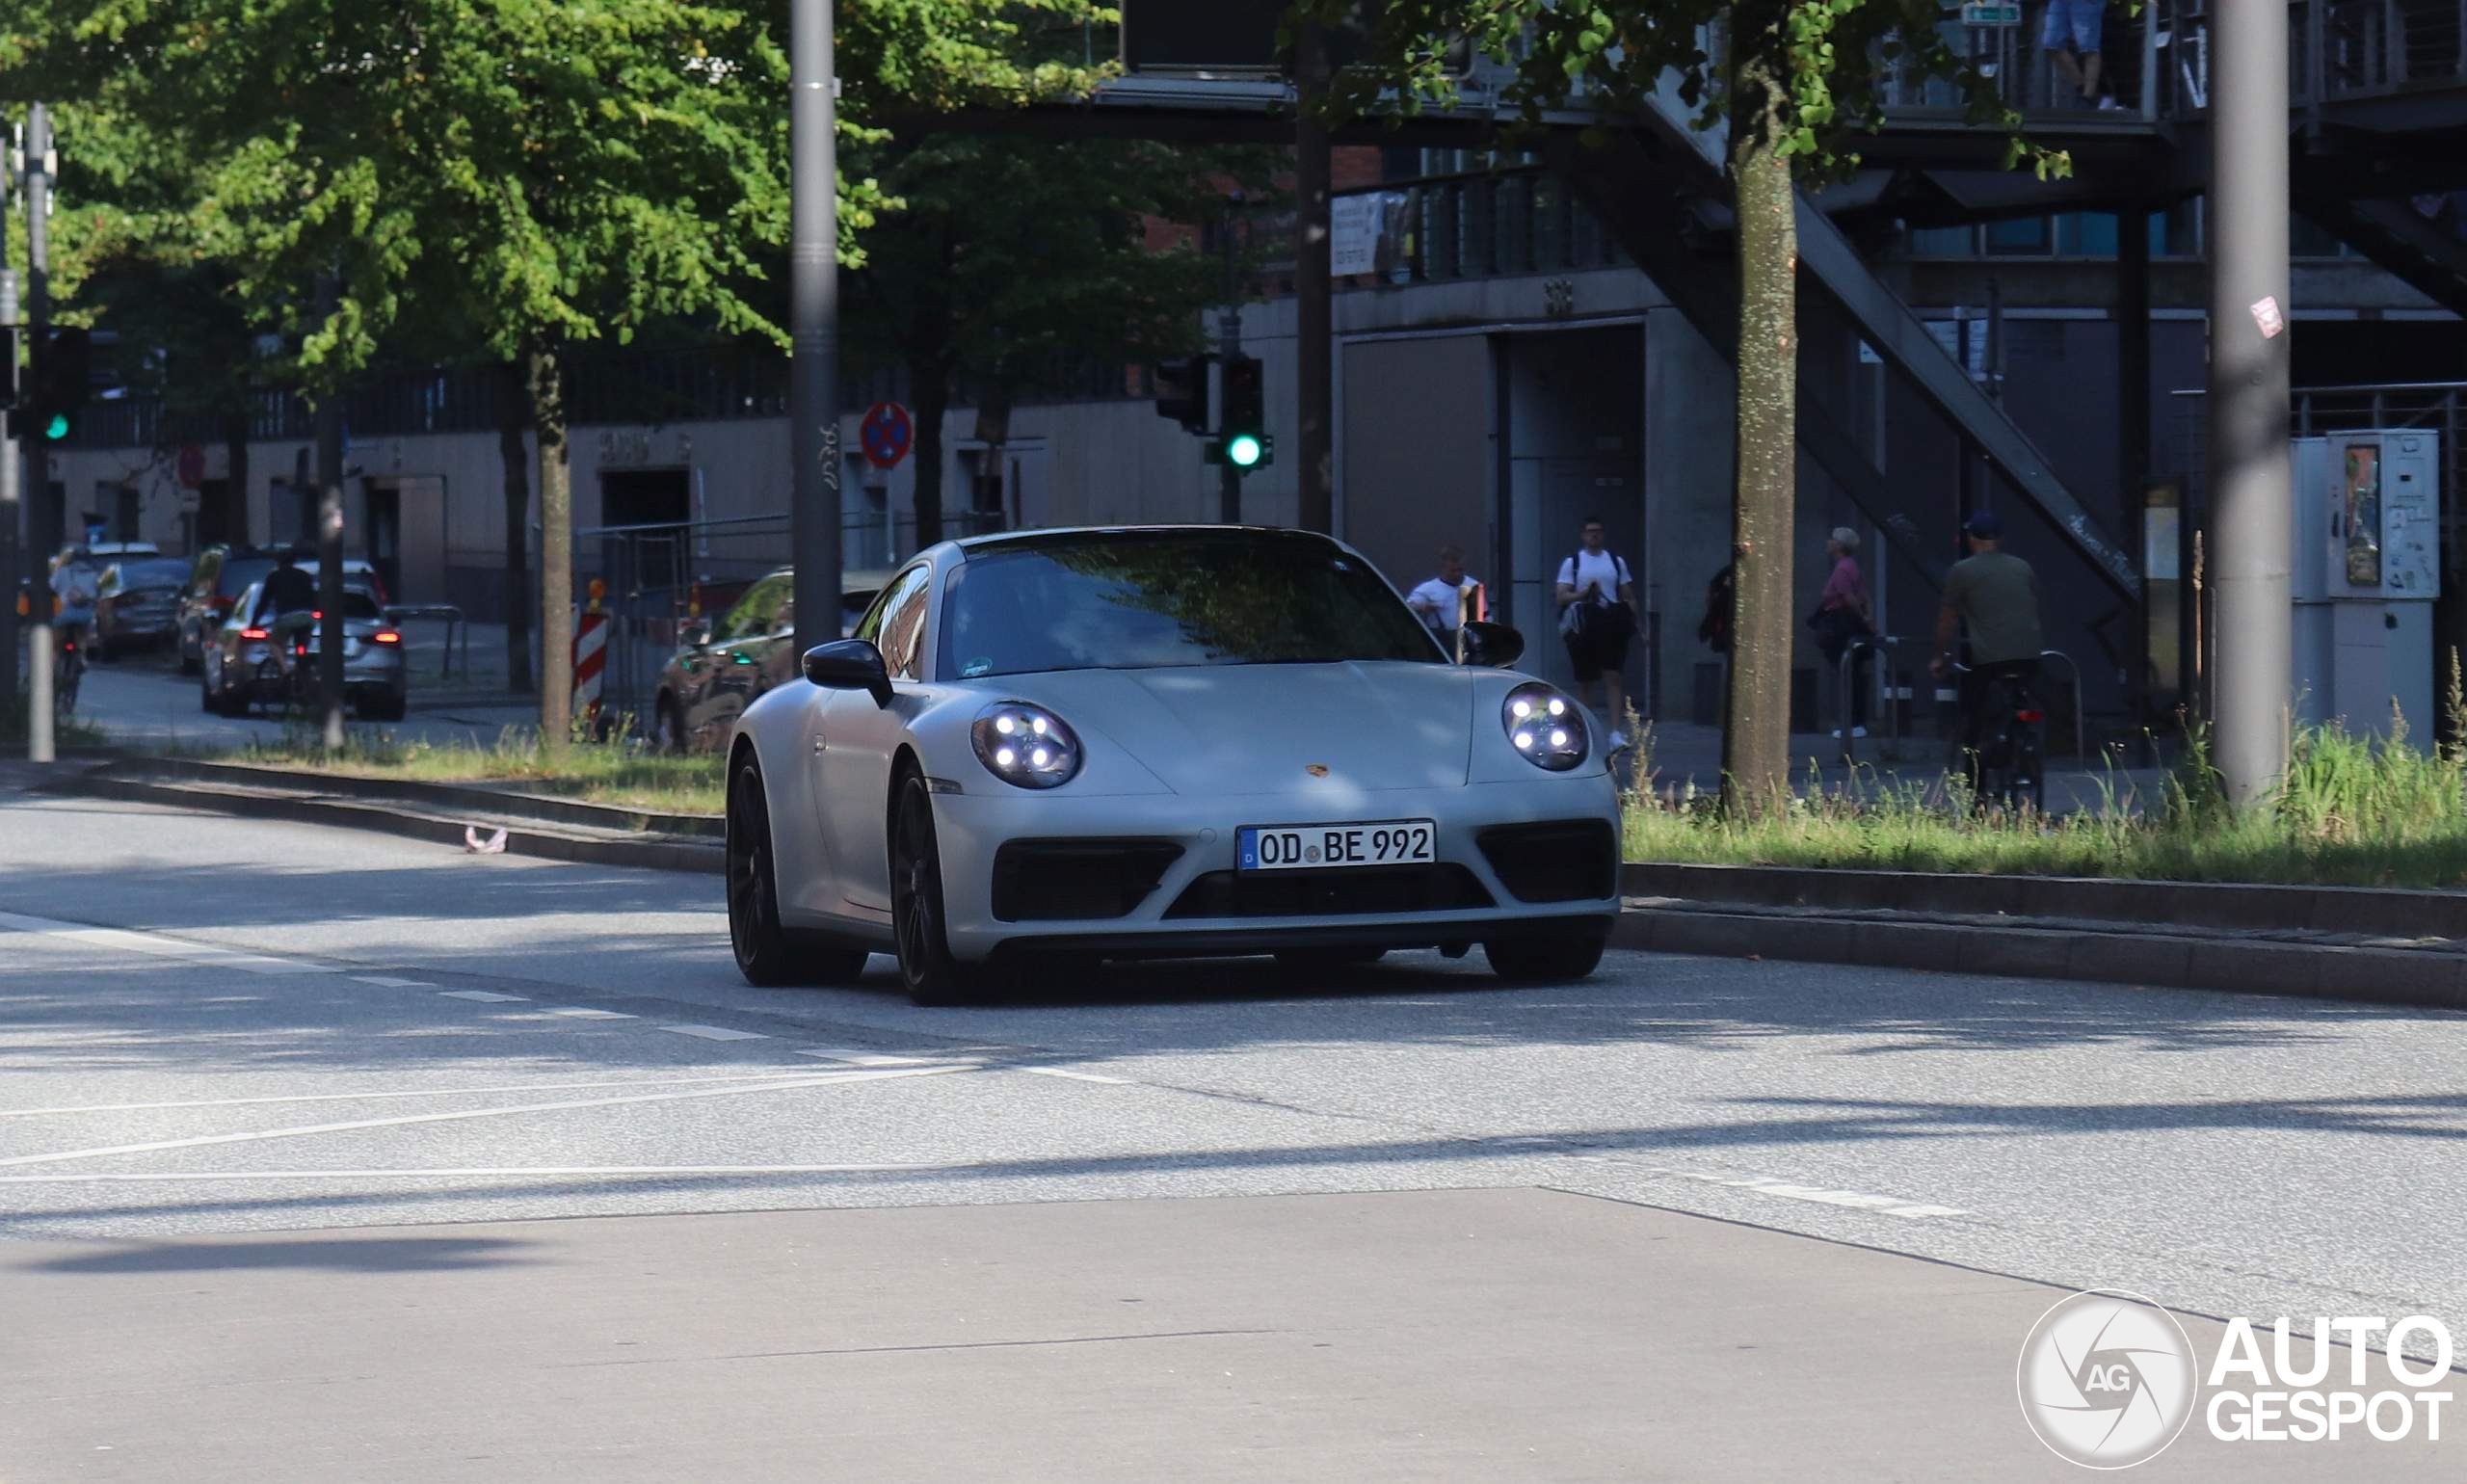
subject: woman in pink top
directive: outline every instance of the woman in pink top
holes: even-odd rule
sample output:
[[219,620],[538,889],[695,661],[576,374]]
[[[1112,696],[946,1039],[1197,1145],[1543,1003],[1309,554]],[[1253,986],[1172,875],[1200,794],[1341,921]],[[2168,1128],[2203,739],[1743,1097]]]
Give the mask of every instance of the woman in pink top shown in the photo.
[[[1864,575],[1854,556],[1860,545],[1859,532],[1847,526],[1833,530],[1826,548],[1833,565],[1811,623],[1829,669],[1838,673],[1842,655],[1853,641],[1874,633],[1870,598]],[[1866,736],[1869,702],[1867,676],[1873,650],[1862,648],[1852,662],[1851,688],[1852,736]]]

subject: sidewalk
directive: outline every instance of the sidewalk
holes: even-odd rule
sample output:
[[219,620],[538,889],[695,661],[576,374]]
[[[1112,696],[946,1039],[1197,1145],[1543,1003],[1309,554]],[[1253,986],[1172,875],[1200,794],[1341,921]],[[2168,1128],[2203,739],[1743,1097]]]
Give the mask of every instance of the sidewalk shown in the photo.
[[[1843,761],[1844,742],[1823,734],[1792,735],[1791,778],[1803,793],[1814,778],[1826,791],[1849,784],[1865,794],[1913,786],[1940,795],[1945,782],[1946,745],[1928,730],[1900,739],[1897,758],[1883,755],[1897,744],[1881,735],[1856,740],[1856,767]],[[2048,756],[2047,806],[2052,813],[2105,808],[2111,790],[2116,805],[2133,812],[2152,805],[2162,796],[2168,773],[2163,768],[2146,765],[2109,767],[2100,762],[2095,747],[2088,763],[2070,755],[2071,735],[2050,739],[2061,750]],[[1657,793],[1686,791],[1691,783],[1699,794],[1718,792],[1721,777],[1722,729],[1681,722],[1658,722],[1652,726],[1652,754],[1648,761]]]

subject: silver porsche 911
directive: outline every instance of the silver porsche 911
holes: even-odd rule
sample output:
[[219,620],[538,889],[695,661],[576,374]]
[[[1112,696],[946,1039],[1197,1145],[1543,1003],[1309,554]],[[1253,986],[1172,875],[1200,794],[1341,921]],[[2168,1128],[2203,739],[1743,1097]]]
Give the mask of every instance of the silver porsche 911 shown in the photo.
[[1574,979],[1594,969],[1618,909],[1618,797],[1598,727],[1571,698],[1506,669],[1523,643],[1503,625],[1468,625],[1472,665],[1455,664],[1369,562],[1341,543],[1309,532],[1216,526],[1041,531],[940,543],[897,571],[850,636],[803,655],[804,683],[776,688],[746,710],[728,760],[728,902],[732,947],[744,976],[757,985],[851,982],[873,951],[895,953],[907,990],[920,1002],[963,1002],[997,992],[1034,963],[1272,953],[1317,967],[1367,962],[1393,948],[1483,949],[1494,970],[1513,980]]

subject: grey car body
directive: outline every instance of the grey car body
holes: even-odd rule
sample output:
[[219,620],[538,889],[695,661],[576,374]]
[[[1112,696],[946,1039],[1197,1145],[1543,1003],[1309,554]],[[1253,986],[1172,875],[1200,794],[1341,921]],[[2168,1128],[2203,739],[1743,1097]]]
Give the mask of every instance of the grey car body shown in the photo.
[[104,569],[96,590],[94,648],[107,660],[135,648],[162,646],[175,637],[179,601],[190,571],[190,562],[182,558],[126,557]]
[[[714,751],[727,746],[740,715],[760,696],[797,677],[792,570],[781,567],[755,582],[718,620],[687,626],[687,640],[663,666],[655,691],[651,721],[654,740],[666,751]],[[876,596],[888,573],[853,570],[843,575],[843,633],[848,632]]]
[[[1326,536],[1254,528],[1196,527],[1028,533],[941,543],[900,570],[848,640],[804,657],[806,683],[777,687],[747,708],[729,752],[729,919],[740,968],[758,983],[846,979],[872,950],[897,953],[910,993],[926,1000],[971,995],[1035,957],[1136,958],[1267,952],[1372,957],[1389,948],[1482,946],[1509,977],[1572,977],[1591,969],[1617,911],[1617,791],[1597,727],[1570,702],[1557,735],[1581,760],[1552,772],[1520,754],[1503,718],[1518,698],[1565,699],[1526,675],[1452,664],[1366,558]],[[1366,826],[1400,820],[1436,825],[1432,857],[1405,865],[1267,871],[1240,859],[1246,828]],[[1057,786],[1024,787],[996,774],[979,723],[1005,705],[1056,719],[1078,751],[1077,770]],[[1339,638],[1260,643],[1257,663],[1223,658],[1285,621],[1278,583],[1255,574],[1290,570],[1290,592],[1349,609]],[[970,574],[1022,557],[1063,574],[1048,602],[995,604],[1004,584]],[[1070,575],[1084,569],[1109,574],[1098,588]]]
[[[213,714],[235,715],[257,703],[280,703],[285,698],[280,656],[276,649],[281,635],[263,607],[261,580],[247,587],[204,649],[200,680],[201,709]],[[407,702],[407,672],[400,631],[385,619],[370,589],[353,584],[345,591],[345,702],[368,719],[395,721],[403,718]],[[310,635],[312,663],[319,635]]]

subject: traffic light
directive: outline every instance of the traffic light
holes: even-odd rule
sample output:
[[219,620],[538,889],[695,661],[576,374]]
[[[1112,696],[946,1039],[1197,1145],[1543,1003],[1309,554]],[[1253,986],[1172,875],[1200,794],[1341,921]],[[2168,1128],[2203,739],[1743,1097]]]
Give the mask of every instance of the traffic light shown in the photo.
[[1202,435],[1208,430],[1210,419],[1209,367],[1215,357],[1204,355],[1186,358],[1160,362],[1154,367],[1155,408],[1158,415],[1177,420],[1185,431]]
[[1243,356],[1227,357],[1222,363],[1221,414],[1216,437],[1207,449],[1207,463],[1230,465],[1245,472],[1273,463],[1273,438],[1265,432],[1263,368],[1259,358]]
[[45,339],[35,341],[27,387],[19,400],[20,411],[13,414],[20,435],[46,443],[63,443],[74,434],[77,415],[88,399],[91,384],[90,339],[88,331],[78,328],[51,328]]

